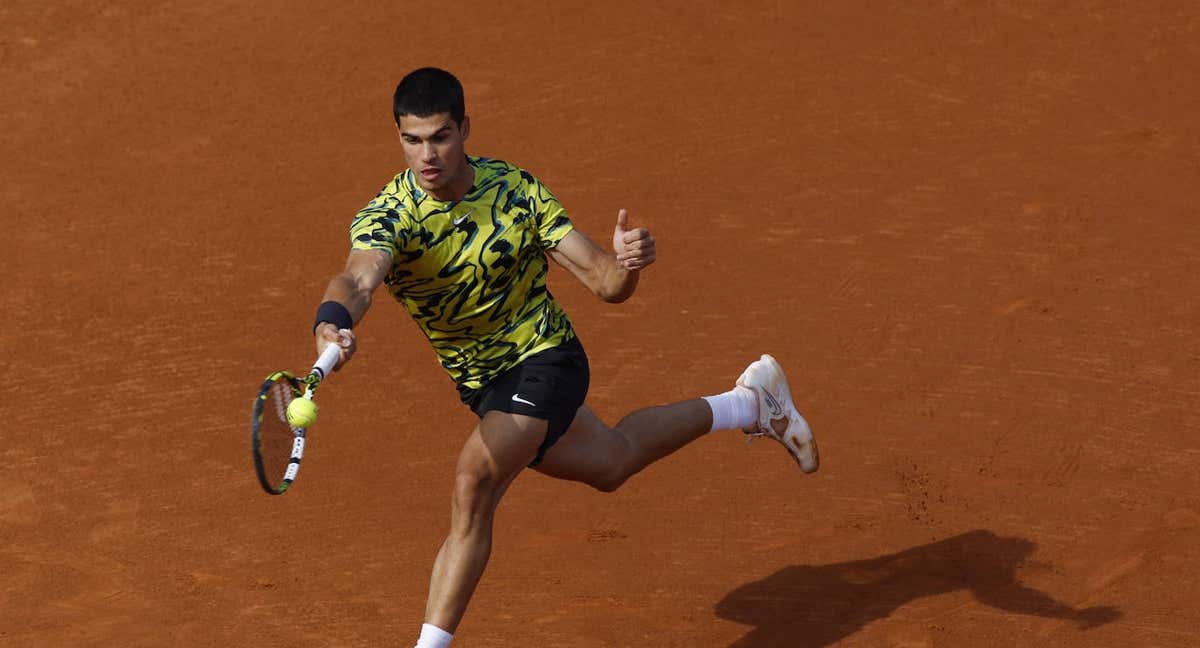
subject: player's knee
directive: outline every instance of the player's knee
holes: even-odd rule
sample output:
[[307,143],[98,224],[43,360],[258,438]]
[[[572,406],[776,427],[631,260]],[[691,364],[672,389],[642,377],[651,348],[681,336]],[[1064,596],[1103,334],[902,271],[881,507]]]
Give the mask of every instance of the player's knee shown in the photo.
[[610,493],[617,490],[634,474],[640,469],[633,464],[632,449],[627,437],[620,430],[614,430],[614,442],[610,445],[606,463],[607,469],[591,481],[590,485],[602,492]]
[[629,475],[623,470],[619,471],[613,470],[591,481],[590,485],[599,491],[607,493],[612,493],[619,489],[628,479]]
[[497,480],[485,470],[459,470],[456,474],[453,496],[454,511],[470,515],[475,515],[488,512],[487,503],[494,501],[497,484]]

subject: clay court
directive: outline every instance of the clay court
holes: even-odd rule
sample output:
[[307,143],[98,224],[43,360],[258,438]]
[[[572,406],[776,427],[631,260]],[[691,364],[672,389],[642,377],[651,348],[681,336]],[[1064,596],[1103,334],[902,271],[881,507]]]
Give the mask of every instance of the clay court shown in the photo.
[[823,469],[806,477],[772,441],[744,444],[736,431],[710,434],[607,495],[530,472],[519,478],[500,507],[493,558],[454,642],[455,647],[1192,647],[1200,645],[1200,345],[1196,333],[1200,287],[1200,11],[1194,3],[929,2],[925,3],[518,2],[409,6],[401,3],[5,2],[0,7],[0,191],[6,396],[0,404],[0,647],[410,647],[421,622],[430,566],[447,527],[455,454],[475,421],[410,318],[383,291],[362,326],[356,360],[326,383],[299,481],[284,497],[265,496],[254,478],[248,442],[251,401],[265,374],[312,363],[311,318],[329,276],[342,268],[350,219],[404,163],[389,112],[394,83],[412,67],[442,65],[463,79],[472,126],[469,153],[504,158],[529,169],[554,189],[580,228],[604,242],[620,206],[658,238],[659,260],[628,304],[603,305],[559,269],[550,282],[592,356],[591,406],[611,423],[632,408],[723,391],[763,351],[780,358],[821,445]]

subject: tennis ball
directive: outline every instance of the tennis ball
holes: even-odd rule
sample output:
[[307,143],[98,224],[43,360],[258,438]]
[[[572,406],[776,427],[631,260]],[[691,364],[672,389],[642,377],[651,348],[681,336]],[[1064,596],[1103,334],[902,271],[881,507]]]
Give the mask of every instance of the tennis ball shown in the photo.
[[317,417],[318,409],[314,402],[306,398],[296,398],[290,402],[287,408],[287,419],[289,424],[294,427],[307,429],[314,423]]

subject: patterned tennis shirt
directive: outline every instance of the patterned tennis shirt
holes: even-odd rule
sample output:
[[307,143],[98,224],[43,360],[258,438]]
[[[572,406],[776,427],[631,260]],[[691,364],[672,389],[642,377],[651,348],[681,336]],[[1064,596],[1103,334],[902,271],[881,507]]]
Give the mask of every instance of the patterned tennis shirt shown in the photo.
[[350,228],[352,249],[388,251],[393,263],[384,283],[429,339],[443,367],[457,384],[477,389],[534,353],[559,345],[575,337],[571,322],[545,286],[548,267],[546,250],[553,248],[574,228],[565,211],[554,195],[531,174],[504,161],[479,157],[467,157],[475,173],[474,184],[460,201],[441,201],[423,192],[410,169],[400,173],[354,218]]

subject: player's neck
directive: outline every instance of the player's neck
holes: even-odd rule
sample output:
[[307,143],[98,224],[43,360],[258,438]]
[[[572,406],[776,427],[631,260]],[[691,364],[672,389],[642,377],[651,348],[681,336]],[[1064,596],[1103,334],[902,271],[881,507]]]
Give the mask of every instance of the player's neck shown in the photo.
[[435,191],[427,192],[436,199],[445,202],[455,202],[463,199],[474,184],[475,170],[465,154],[459,170],[447,185]]

